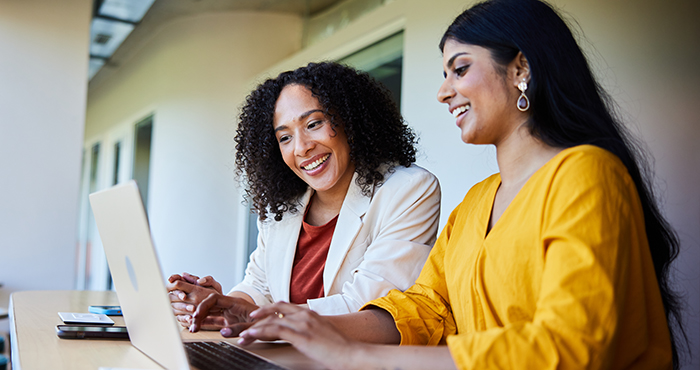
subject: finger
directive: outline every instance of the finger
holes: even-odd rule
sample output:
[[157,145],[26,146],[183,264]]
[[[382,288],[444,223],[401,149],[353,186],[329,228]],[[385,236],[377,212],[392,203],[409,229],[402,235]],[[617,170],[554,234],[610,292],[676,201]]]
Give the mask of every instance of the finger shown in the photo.
[[168,292],[168,296],[171,302],[178,302],[182,301],[179,296],[179,295],[181,291],[177,290],[173,290]]
[[197,284],[204,287],[209,287],[213,288],[218,291],[216,292],[222,293],[221,286],[212,276],[207,276],[197,280],[196,283]]
[[168,295],[171,302],[183,302],[187,298],[187,294],[185,292],[178,290],[171,290]]
[[225,320],[221,317],[214,317],[210,316],[208,316],[203,320],[201,325],[200,330],[217,331],[221,330],[225,325]]
[[191,315],[177,315],[176,317],[177,321],[181,324],[181,326],[188,328],[191,324]]
[[203,300],[198,306],[193,315],[193,321],[190,327],[190,332],[195,332],[199,330],[203,320],[204,320],[209,313],[212,308],[216,305],[220,296],[216,293],[211,293],[208,297]]
[[294,343],[300,339],[300,333],[293,327],[289,326],[290,320],[276,319],[269,317],[262,322],[260,322],[245,330],[240,333],[241,340],[239,340],[239,344],[245,345],[253,342],[256,340],[270,341],[282,339]]
[[189,293],[196,289],[196,286],[183,280],[178,280],[173,282],[166,285],[168,291],[180,291],[185,293]]
[[275,304],[269,305],[264,306],[250,313],[250,317],[259,320],[268,316],[273,315],[278,315],[280,312],[284,315],[289,315],[306,309],[296,305],[285,302],[276,302]]
[[196,283],[199,278],[198,276],[190,274],[186,272],[182,274],[183,278],[183,279],[192,284],[196,284]]
[[186,303],[180,302],[175,302],[170,304],[176,314],[183,314],[190,315],[194,312],[196,308],[194,305]]
[[168,282],[172,283],[173,282],[177,280],[181,280],[182,278],[182,276],[178,274],[173,274],[168,278]]
[[245,322],[247,323],[238,323],[221,329],[220,332],[223,337],[236,337],[240,335],[240,333],[251,327],[254,323],[250,322]]
[[199,278],[196,282],[198,285],[203,286],[211,286],[211,284],[216,282],[213,277],[209,276],[204,276],[206,277]]

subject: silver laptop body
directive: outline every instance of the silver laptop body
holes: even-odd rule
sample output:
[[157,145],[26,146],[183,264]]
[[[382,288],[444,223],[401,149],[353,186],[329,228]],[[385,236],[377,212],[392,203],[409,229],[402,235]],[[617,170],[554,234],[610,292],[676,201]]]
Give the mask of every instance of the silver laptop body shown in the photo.
[[134,180],[90,195],[89,199],[105,252],[132,345],[162,366],[168,369],[190,369],[186,353],[180,335],[180,330],[172,311],[158,260],[153,245],[147,218],[137,186]]

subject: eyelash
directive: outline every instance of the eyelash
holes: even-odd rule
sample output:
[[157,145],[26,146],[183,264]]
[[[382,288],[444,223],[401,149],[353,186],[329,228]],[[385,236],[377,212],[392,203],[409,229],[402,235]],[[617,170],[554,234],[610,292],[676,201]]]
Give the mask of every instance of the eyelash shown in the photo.
[[464,65],[466,66],[459,67],[454,69],[453,73],[460,77],[464,75],[465,74],[469,67],[469,65]]
[[[307,129],[314,129],[316,128],[324,122],[320,120],[318,120],[310,122],[307,126]],[[282,135],[278,140],[279,143],[282,143],[286,141],[291,136],[287,135]]]

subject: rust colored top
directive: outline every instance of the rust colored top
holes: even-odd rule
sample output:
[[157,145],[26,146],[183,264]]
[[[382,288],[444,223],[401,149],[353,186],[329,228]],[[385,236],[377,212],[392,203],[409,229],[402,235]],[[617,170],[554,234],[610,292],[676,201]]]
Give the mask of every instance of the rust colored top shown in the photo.
[[303,222],[298,241],[292,270],[290,286],[290,302],[296,304],[305,304],[310,299],[314,299],[324,297],[324,293],[323,274],[328,253],[333,234],[337,223],[338,215],[324,225],[318,226],[309,225],[306,221]]

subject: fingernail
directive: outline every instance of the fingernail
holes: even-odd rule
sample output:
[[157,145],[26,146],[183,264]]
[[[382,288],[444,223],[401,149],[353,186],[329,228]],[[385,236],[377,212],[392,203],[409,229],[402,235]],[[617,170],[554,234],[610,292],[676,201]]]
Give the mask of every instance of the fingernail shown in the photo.
[[187,305],[186,307],[187,311],[194,312],[195,308],[193,305]]
[[232,334],[232,330],[229,328],[224,328],[220,330],[221,335],[224,336],[230,336]]
[[184,300],[186,297],[187,296],[183,293],[181,293],[177,296],[182,300]]
[[244,338],[240,338],[237,342],[237,343],[242,345],[243,343],[244,345]]

